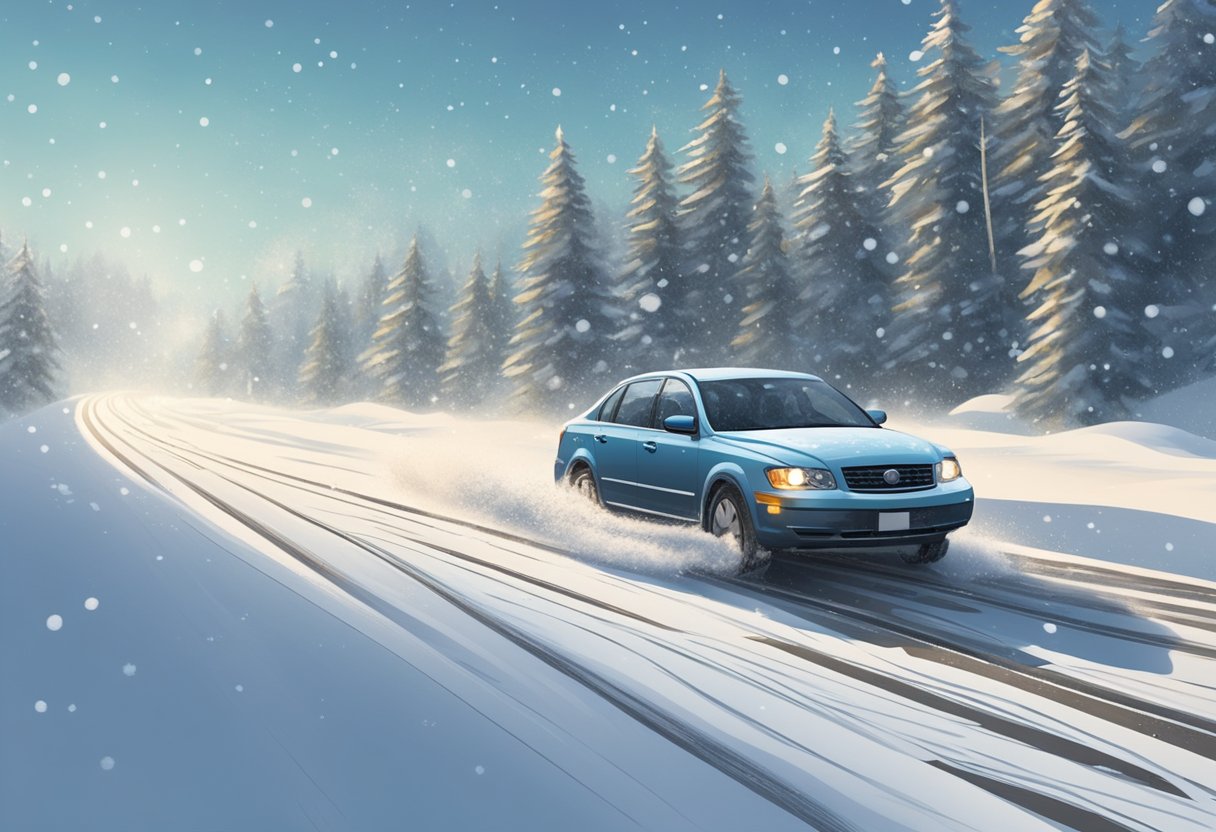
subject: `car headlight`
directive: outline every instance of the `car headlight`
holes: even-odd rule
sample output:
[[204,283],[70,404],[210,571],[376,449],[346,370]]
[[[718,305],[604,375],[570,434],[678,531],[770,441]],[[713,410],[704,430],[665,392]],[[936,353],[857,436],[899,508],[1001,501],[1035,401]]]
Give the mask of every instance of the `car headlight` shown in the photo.
[[806,468],[772,468],[766,470],[766,475],[772,487],[784,490],[826,490],[838,488],[832,472],[824,469]]
[[961,468],[956,457],[945,457],[942,462],[936,464],[937,481],[942,483],[956,480],[962,476]]

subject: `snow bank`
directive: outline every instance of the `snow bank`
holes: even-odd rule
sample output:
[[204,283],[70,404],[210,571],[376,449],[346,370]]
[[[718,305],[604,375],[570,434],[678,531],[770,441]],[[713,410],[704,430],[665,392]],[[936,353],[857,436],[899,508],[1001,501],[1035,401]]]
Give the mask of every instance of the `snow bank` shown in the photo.
[[1099,425],[1073,431],[1056,439],[1070,442],[1080,437],[1095,436],[1107,436],[1119,439],[1159,453],[1208,459],[1216,459],[1216,442],[1167,425],[1142,422],[1128,422],[1124,421]]
[[946,422],[957,427],[996,433],[1006,433],[1020,435],[1029,435],[1037,432],[1011,411],[1013,396],[1008,394],[988,394],[975,397],[959,405],[949,412]]

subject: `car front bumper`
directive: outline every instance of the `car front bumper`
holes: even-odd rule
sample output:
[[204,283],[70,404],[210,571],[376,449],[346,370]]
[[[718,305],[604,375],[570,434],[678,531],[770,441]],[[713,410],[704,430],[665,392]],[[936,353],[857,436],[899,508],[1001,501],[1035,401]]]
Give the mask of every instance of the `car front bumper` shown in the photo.
[[925,491],[902,494],[865,494],[842,492],[792,496],[770,492],[755,492],[757,541],[767,549],[880,549],[913,546],[942,540],[948,532],[966,526],[974,512],[974,492],[967,483],[944,484]]

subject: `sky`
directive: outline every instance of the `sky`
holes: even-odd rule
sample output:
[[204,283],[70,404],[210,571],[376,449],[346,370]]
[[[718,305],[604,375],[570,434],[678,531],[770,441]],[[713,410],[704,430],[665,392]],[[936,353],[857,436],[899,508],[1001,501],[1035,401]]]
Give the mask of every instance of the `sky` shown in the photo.
[[[514,264],[559,123],[575,153],[602,222],[620,222],[634,184],[627,172],[640,154],[653,124],[677,162],[722,67],[743,97],[741,116],[756,156],[755,169],[782,183],[806,166],[830,106],[847,127],[872,80],[874,53],[886,52],[893,77],[907,90],[915,83],[913,54],[930,25],[938,0],[687,0],[683,2],[508,0],[496,2],[316,2],[312,0],[99,0],[6,0],[0,8],[0,234],[11,243],[27,236],[40,257],[56,264],[100,252],[151,278],[162,291],[241,295],[251,279],[273,284],[286,275],[297,250],[314,269],[352,280],[366,271],[377,250],[395,258],[420,224],[434,238],[447,266],[462,277],[476,249]],[[959,0],[975,46],[989,58],[1011,42],[1033,0]],[[1149,29],[1152,0],[1092,0],[1108,28],[1121,19],[1135,41]]]

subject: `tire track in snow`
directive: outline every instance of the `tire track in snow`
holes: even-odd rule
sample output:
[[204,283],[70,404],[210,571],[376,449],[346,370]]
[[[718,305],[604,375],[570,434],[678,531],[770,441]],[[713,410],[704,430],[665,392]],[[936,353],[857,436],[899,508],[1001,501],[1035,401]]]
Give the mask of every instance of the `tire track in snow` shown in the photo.
[[[785,608],[795,613],[811,608],[830,615],[838,615],[900,637],[906,653],[1009,685],[1200,755],[1216,761],[1216,722],[1194,715],[1156,704],[1043,667],[1035,667],[1015,662],[990,652],[981,651],[889,618],[877,616],[854,607],[767,585],[754,584],[739,587],[763,597],[794,602]],[[740,586],[737,582],[718,581],[733,586]]]
[[[236,482],[220,476],[226,481],[297,519],[321,529],[354,546],[366,551],[561,673],[587,687],[622,712],[820,832],[862,832],[855,825],[708,734],[684,723],[597,673],[553,651],[384,550]],[[399,609],[275,530],[168,468],[161,470],[226,515],[234,519],[347,594],[400,625]],[[122,463],[159,491],[165,491],[157,479],[100,433],[93,413],[86,409],[84,419],[95,439]],[[449,555],[458,554],[451,550],[437,549]],[[433,549],[431,542],[415,540]],[[580,595],[581,599],[594,604],[594,600]],[[189,461],[170,451],[183,463]]]
[[1089,832],[1135,832],[1134,828],[1117,822],[1106,817],[1087,812],[1056,798],[960,768],[940,760],[930,760],[929,764],[1032,812],[1073,829]]
[[[468,604],[467,600],[441,586],[428,586],[429,577],[412,569],[384,549],[357,538],[316,519],[303,514],[242,483],[216,475],[305,522],[316,526],[384,559],[389,557],[391,565],[408,574],[493,629],[506,628],[502,634],[517,643],[543,661],[594,690],[616,707],[681,747],[701,755],[707,747],[713,750],[712,759],[705,760],[744,785],[789,810],[780,795],[775,799],[757,788],[773,790],[772,777],[761,770],[757,779],[754,771],[755,766],[728,747],[714,749],[712,739],[708,746],[703,735],[694,731],[690,737],[688,726],[655,709],[653,705],[623,690],[610,680],[585,669],[482,610]],[[1080,744],[1040,729],[997,717],[988,712],[970,707],[933,694],[926,694],[918,688],[867,668],[859,668],[828,656],[829,664],[852,667],[866,677],[862,680],[907,699],[974,722],[989,730],[1076,763],[1120,772],[1126,777],[1163,792],[1183,798],[1188,796],[1160,776],[1112,756],[1093,751]],[[410,507],[344,489],[335,489],[322,483],[263,468],[229,458],[216,458],[195,447],[188,449],[177,446],[180,450],[238,470],[251,468],[259,470],[264,479],[294,480],[297,487],[304,486],[311,493],[333,498],[336,491],[362,502],[343,498],[341,502],[367,509],[362,503],[378,503],[386,515],[419,514],[444,523],[467,527],[498,537],[535,546],[538,542],[516,535],[505,535],[495,529],[478,526],[457,519],[414,510]],[[430,540],[410,536],[396,528],[397,535],[454,558],[458,558],[521,580],[548,591],[557,591],[573,599],[597,606],[615,614],[623,614],[648,625],[665,626],[660,623],[640,617],[615,607],[606,607],[596,599],[565,590],[552,584],[463,553],[437,546]],[[1043,805],[1061,804],[1075,817],[1089,817],[1089,822],[1080,828],[1124,829],[1101,816],[1071,804],[1045,797]],[[238,521],[251,525],[245,515],[230,505],[226,510],[222,500],[218,503],[186,480],[170,471],[173,476]],[[1032,796],[1039,793],[1002,781],[991,781],[1005,788],[1004,792],[990,791],[1008,800],[1008,793],[1024,793]],[[173,457],[193,468],[215,473],[214,469],[201,465],[183,454],[169,451]],[[147,441],[164,450],[168,444],[163,438],[153,436],[128,423],[129,428],[142,434]],[[777,641],[763,641],[768,645],[791,652]],[[847,821],[840,821],[844,826],[832,826],[830,820],[824,829],[849,828]],[[790,788],[795,799],[806,800],[800,791]],[[984,787],[973,778],[989,779],[974,774],[967,782]],[[562,554],[560,549],[540,543],[542,548]],[[916,697],[918,693],[936,698],[927,701]],[[1144,733],[1151,733],[1143,727],[1130,726]],[[844,674],[857,679],[858,672]],[[791,646],[796,650],[806,650],[797,644]],[[916,651],[905,648],[909,654],[916,655]],[[587,679],[580,676],[584,673],[592,673]],[[954,767],[947,765],[946,769],[954,773]],[[805,815],[794,812],[799,818],[806,819]],[[1094,714],[1111,721],[1107,715]],[[841,672],[839,666],[828,668]],[[733,586],[738,582],[722,581]],[[1182,746],[1194,751],[1190,744]],[[288,548],[283,550],[296,557]],[[1048,813],[1041,813],[1046,817],[1054,817]],[[261,534],[257,526],[250,526]],[[940,656],[935,655],[934,660],[940,661]]]
[[[894,618],[766,584],[701,576],[702,580],[741,591],[794,602],[791,611],[797,614],[813,609],[830,614],[815,620],[832,628],[840,625],[831,616],[843,616],[887,636],[881,643],[899,646],[908,654],[1003,683],[1198,754],[1216,761],[1216,723],[1043,667],[1030,666],[939,634],[928,633]],[[189,447],[152,435],[117,412],[114,416],[128,428],[160,448],[173,447],[206,460],[288,485],[294,484],[313,494],[334,498],[340,494],[348,505],[374,504],[391,516],[422,517],[570,557],[569,551],[527,537],[279,471],[208,451],[188,443]],[[552,589],[529,575],[512,571],[512,576],[543,589]],[[1116,638],[1134,637],[1134,633],[1118,630],[1104,633]],[[1018,611],[1038,618],[1043,611],[1023,607]],[[477,559],[483,567],[503,571],[501,565]],[[600,600],[581,596],[579,600],[603,608]],[[412,541],[435,548],[430,541],[409,537]],[[1161,647],[1157,641],[1149,641],[1150,646]],[[146,419],[151,416],[134,406]],[[197,462],[182,458],[196,468]]]
[[[1065,582],[1051,587],[1057,594],[1045,600],[1042,587],[1018,583],[980,581],[986,592],[976,592],[974,582],[961,583],[940,578],[931,571],[901,569],[871,560],[853,561],[827,555],[801,555],[780,559],[779,567],[815,571],[815,578],[835,577],[852,584],[864,579],[868,590],[875,581],[902,588],[928,589],[965,602],[988,605],[1031,616],[1043,616],[1083,631],[1132,639],[1150,645],[1189,652],[1208,658],[1216,658],[1216,648],[1179,639],[1166,639],[1132,629],[1105,626],[1072,616],[1053,605],[1063,602],[1062,607],[1082,607],[1097,613],[1127,615],[1126,605],[1135,605],[1137,616],[1146,613],[1161,621],[1216,632],[1216,593],[1200,596],[1207,606],[1187,606],[1139,596],[1132,598],[1110,590],[1114,582],[1078,582],[1075,576],[1054,572],[1054,578]],[[1031,569],[1018,569],[1019,575],[1035,576],[1053,573],[1051,569]],[[1146,579],[1138,585],[1130,581],[1120,582],[1122,588],[1143,591],[1150,580]],[[1134,577],[1112,570],[1093,569],[1089,573],[1095,577],[1101,573]],[[1033,560],[1003,551],[1003,558]],[[1163,580],[1156,583],[1171,585],[1175,583]]]

